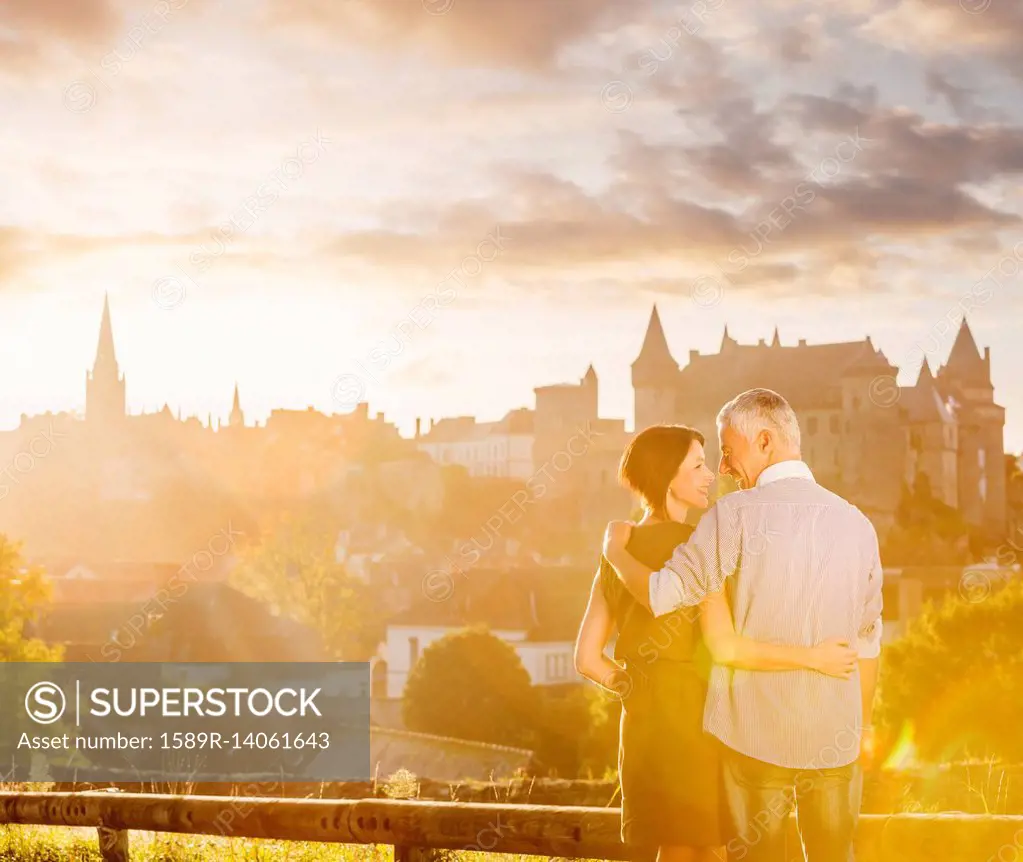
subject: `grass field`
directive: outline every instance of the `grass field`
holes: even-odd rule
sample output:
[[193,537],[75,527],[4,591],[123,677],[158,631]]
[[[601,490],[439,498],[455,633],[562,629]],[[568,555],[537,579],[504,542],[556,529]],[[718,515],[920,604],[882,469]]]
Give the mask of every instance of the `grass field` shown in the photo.
[[[363,862],[391,862],[394,850],[388,845],[335,845],[310,842],[289,842],[265,840],[210,838],[196,836],[134,832],[130,834],[131,862],[206,862],[211,859],[220,862]],[[89,828],[23,826],[0,826],[0,862],[102,862],[96,830]],[[500,857],[475,852],[457,854],[467,862],[481,862],[486,855],[490,861]],[[437,853],[438,858],[455,855]]]

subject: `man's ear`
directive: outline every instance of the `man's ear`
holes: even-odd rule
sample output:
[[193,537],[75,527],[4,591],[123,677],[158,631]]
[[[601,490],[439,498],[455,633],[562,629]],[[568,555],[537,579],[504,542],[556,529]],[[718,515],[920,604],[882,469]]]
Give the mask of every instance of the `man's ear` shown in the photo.
[[766,429],[762,429],[757,436],[757,445],[760,451],[766,453],[771,446],[772,441],[770,431]]

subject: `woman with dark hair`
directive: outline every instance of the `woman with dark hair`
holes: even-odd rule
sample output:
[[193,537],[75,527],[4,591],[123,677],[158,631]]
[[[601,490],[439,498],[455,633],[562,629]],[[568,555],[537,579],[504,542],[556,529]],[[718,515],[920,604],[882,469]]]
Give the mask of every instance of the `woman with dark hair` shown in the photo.
[[[726,820],[717,745],[703,730],[703,715],[710,664],[715,663],[756,670],[775,671],[810,669],[833,676],[850,678],[857,654],[846,642],[836,638],[810,648],[758,642],[736,635],[726,597],[709,598],[698,610],[685,608],[657,619],[635,601],[602,557],[575,646],[575,661],[578,672],[622,699],[619,753],[619,777],[622,793],[622,840],[631,845],[656,849],[659,862],[702,862],[724,858]],[[627,550],[653,569],[660,568],[693,531],[685,521],[690,508],[706,509],[714,475],[705,463],[703,434],[683,425],[656,425],[637,433],[625,450],[619,468],[619,481],[641,498],[646,514],[632,532]],[[612,660],[603,653],[615,627],[618,633]]]

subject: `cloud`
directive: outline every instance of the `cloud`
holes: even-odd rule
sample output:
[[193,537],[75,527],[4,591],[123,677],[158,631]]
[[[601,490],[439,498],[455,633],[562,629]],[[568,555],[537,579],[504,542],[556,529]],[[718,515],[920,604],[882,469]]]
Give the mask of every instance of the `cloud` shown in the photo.
[[977,126],[929,122],[920,114],[905,108],[867,108],[840,97],[793,95],[783,101],[782,110],[810,132],[835,132],[856,129],[873,143],[855,163],[866,167],[876,174],[919,178],[941,185],[953,186],[965,183],[981,184],[1023,172],[1023,126],[984,124]]
[[276,29],[287,27],[376,50],[393,56],[410,51],[427,51],[435,61],[455,67],[517,68],[535,71],[553,69],[563,49],[606,28],[611,30],[642,15],[650,6],[650,0],[562,0],[524,3],[518,0],[350,0],[272,0],[267,24]]
[[[791,263],[793,254],[829,260],[832,269],[839,258],[846,269],[873,270],[876,257],[850,255],[852,246],[974,234],[1019,224],[1019,216],[989,207],[957,185],[968,176],[992,177],[1015,167],[1010,150],[979,135],[950,138],[962,149],[960,170],[941,175],[937,167],[908,171],[897,148],[911,152],[917,141],[889,135],[894,151],[880,156],[864,149],[858,157],[865,159],[828,179],[813,176],[804,157],[762,140],[758,145],[777,170],[769,180],[744,167],[739,157],[729,149],[743,132],[741,122],[728,142],[717,147],[649,144],[634,134],[624,135],[615,162],[616,182],[604,191],[591,191],[553,174],[507,170],[502,190],[489,199],[438,208],[431,227],[426,224],[400,232],[384,228],[347,234],[331,242],[328,252],[382,268],[427,263],[446,272],[497,223],[509,242],[498,264],[503,277],[513,279],[530,271],[544,270],[570,280],[583,279],[608,266],[635,271],[672,270],[682,284],[708,266],[732,259],[736,285],[750,288],[768,282],[805,290],[803,271]],[[748,206],[739,214],[686,197],[686,170],[705,168],[708,154],[727,154],[719,176],[704,176],[729,191],[740,177]]]
[[120,13],[113,0],[3,0],[3,26],[10,33],[6,38],[0,35],[0,69],[23,71],[38,64],[51,49],[59,47],[75,49],[99,43],[113,34],[120,20]]
[[962,56],[966,54],[985,58],[1002,65],[1016,75],[1023,76],[1023,8],[1017,3],[986,0],[962,0],[958,2],[943,0],[899,0],[895,4],[873,14],[861,29],[863,34],[883,44],[909,52],[923,52],[929,55]]

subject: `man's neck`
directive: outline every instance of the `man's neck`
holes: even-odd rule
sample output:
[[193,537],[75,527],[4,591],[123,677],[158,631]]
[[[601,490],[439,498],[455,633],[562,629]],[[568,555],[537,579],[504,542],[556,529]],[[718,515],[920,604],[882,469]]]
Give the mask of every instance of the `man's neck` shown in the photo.
[[802,456],[800,451],[797,450],[772,456],[765,468],[766,469],[777,464],[792,461],[803,461]]
[[772,455],[768,462],[753,481],[751,487],[755,487],[759,481],[760,477],[765,471],[778,464],[795,461],[802,462],[801,452],[797,450],[784,453]]

